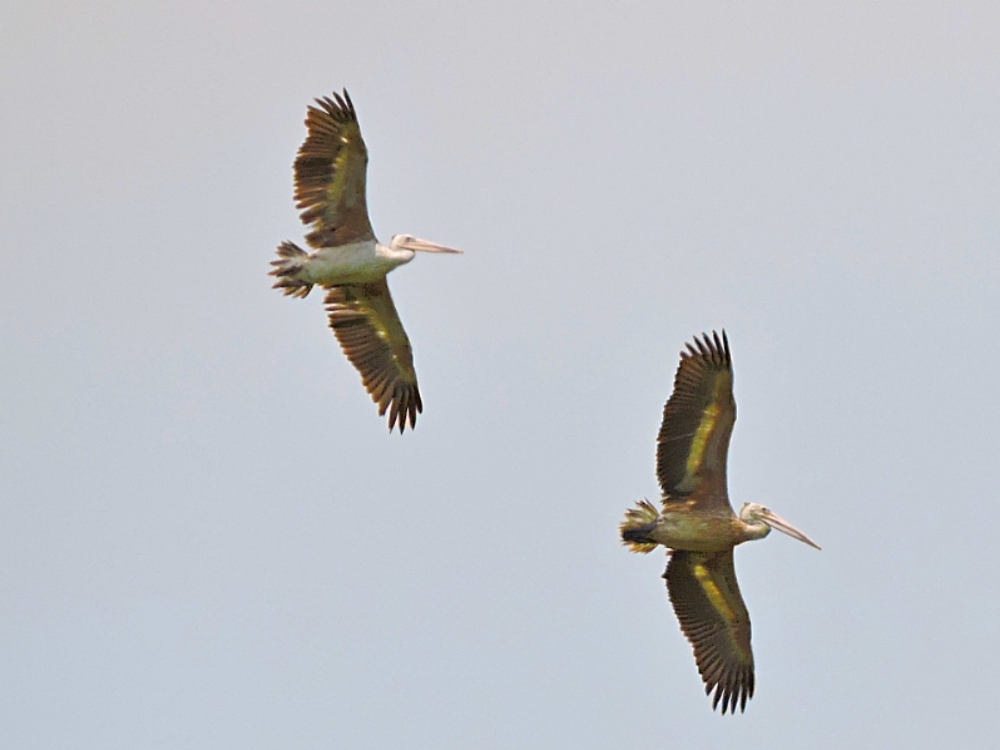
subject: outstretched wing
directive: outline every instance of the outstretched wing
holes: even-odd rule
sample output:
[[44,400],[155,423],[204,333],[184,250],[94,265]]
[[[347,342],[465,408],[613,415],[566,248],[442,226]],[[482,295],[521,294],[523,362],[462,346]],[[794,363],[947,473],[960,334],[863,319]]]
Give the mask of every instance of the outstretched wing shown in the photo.
[[[731,357],[727,338],[724,330],[721,339],[717,333],[694,340],[681,355],[681,361],[675,376],[673,392],[665,406],[657,445],[657,474],[665,500],[695,500],[708,506],[728,504],[726,492],[726,464],[729,442],[736,416],[736,408],[732,390],[733,378]],[[688,498],[697,491],[696,497]]]
[[751,646],[751,628],[749,615],[739,590],[735,573],[732,550],[716,553],[673,551],[664,575],[670,600],[683,632],[692,645],[697,666],[706,687],[706,694],[715,693],[712,700],[713,710],[721,701],[723,715],[727,710],[734,714],[737,704],[743,712],[747,701],[754,694],[754,667]]
[[326,97],[316,99],[316,106],[309,106],[305,123],[309,131],[300,149],[294,164],[295,182],[295,197],[301,220],[313,229],[305,238],[312,247],[338,246],[374,238],[366,204],[366,172],[368,156],[358,123],[356,112],[349,96],[345,89],[342,96],[334,92],[333,99]]
[[415,427],[416,415],[423,409],[412,359],[412,349],[391,297],[385,278],[375,283],[338,286],[330,289],[325,300],[330,325],[347,357],[360,373],[365,387],[379,408],[379,416],[389,412],[388,422],[390,431],[398,424],[400,432],[404,432],[408,421],[411,428]]

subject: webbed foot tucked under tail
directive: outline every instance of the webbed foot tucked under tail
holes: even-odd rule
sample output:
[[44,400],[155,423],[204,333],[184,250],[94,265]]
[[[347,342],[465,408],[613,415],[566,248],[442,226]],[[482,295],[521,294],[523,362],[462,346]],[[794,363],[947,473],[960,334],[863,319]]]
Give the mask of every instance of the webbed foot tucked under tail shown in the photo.
[[620,526],[621,537],[624,544],[629,547],[631,551],[644,554],[653,551],[659,544],[648,535],[655,529],[659,516],[658,510],[645,499],[638,502],[635,508],[627,509],[625,519]]
[[309,258],[309,254],[290,241],[285,241],[277,248],[278,259],[270,262],[275,268],[268,273],[278,279],[272,288],[280,288],[285,295],[303,298],[307,296],[313,287],[312,283],[299,277],[304,270]]

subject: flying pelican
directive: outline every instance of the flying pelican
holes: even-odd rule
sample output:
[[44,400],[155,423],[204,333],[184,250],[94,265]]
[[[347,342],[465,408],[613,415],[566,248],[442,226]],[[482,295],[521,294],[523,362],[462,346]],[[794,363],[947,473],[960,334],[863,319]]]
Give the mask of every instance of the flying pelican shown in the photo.
[[722,713],[742,711],[754,691],[754,672],[749,615],[738,588],[733,559],[733,547],[746,541],[764,538],[774,528],[820,550],[806,535],[762,505],[746,502],[737,517],[729,502],[726,478],[727,451],[736,416],[731,355],[725,331],[720,338],[716,332],[688,344],[675,376],[673,392],[665,406],[657,443],[657,473],[662,493],[661,512],[645,499],[628,511],[620,529],[622,540],[633,552],[648,553],[661,544],[670,549],[670,558],[664,575],[669,597],[683,632],[692,645],[697,666],[709,695],[714,691],[713,710],[722,701]]
[[390,295],[385,276],[397,266],[410,262],[417,251],[458,254],[462,251],[404,234],[393,236],[388,248],[378,242],[374,236],[366,205],[366,170],[368,157],[353,104],[345,88],[342,94],[316,99],[316,106],[309,105],[305,122],[308,132],[294,163],[296,205],[303,223],[312,228],[305,240],[315,250],[309,253],[287,240],[280,245],[270,275],[278,277],[274,286],[287,295],[305,298],[316,284],[328,290],[325,302],[329,323],[349,360],[361,374],[364,386],[378,407],[379,417],[387,412],[390,433],[397,424],[401,433],[415,426],[416,416],[423,409],[412,358],[411,346]]

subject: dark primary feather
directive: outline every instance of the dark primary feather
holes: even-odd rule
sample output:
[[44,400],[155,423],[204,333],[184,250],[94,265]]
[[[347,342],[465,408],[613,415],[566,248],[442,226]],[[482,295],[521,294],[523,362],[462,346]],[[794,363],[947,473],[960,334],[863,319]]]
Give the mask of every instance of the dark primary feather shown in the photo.
[[360,373],[365,387],[379,408],[379,416],[389,412],[388,421],[390,432],[397,424],[401,433],[405,431],[407,421],[412,429],[422,405],[412,358],[410,343],[396,311],[386,281],[383,279],[375,283],[337,286],[329,290],[325,302],[330,324],[347,357]]
[[706,694],[714,693],[712,704],[714,709],[721,703],[723,713],[744,710],[747,701],[754,694],[754,666],[751,645],[751,628],[749,616],[739,590],[734,568],[732,550],[715,553],[672,551],[664,577],[666,581],[670,600],[683,632],[692,645],[697,666],[706,687]]
[[678,499],[693,493],[707,480],[715,482],[721,493],[708,493],[712,499],[722,498],[725,505],[725,474],[727,453],[736,411],[732,390],[732,360],[725,331],[720,338],[717,333],[696,338],[681,355],[681,361],[675,376],[673,392],[664,408],[657,448],[657,475],[665,498]]
[[316,106],[309,105],[305,123],[309,131],[300,149],[294,164],[295,182],[295,195],[302,222],[314,228],[305,238],[312,247],[337,246],[374,238],[366,204],[366,172],[368,157],[353,104],[345,89],[342,95],[334,93],[332,98],[326,97],[315,99]]

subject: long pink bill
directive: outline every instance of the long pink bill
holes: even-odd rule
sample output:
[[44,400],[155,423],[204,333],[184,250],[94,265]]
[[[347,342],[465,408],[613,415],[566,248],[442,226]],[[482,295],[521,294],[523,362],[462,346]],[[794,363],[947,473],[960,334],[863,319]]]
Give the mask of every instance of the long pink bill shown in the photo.
[[790,536],[821,551],[821,547],[813,541],[804,533],[795,527],[790,523],[768,509],[764,509],[760,515],[761,519],[765,521],[768,525]]
[[418,238],[411,238],[399,244],[402,247],[416,251],[438,253],[444,253],[463,254],[462,250],[453,248]]

